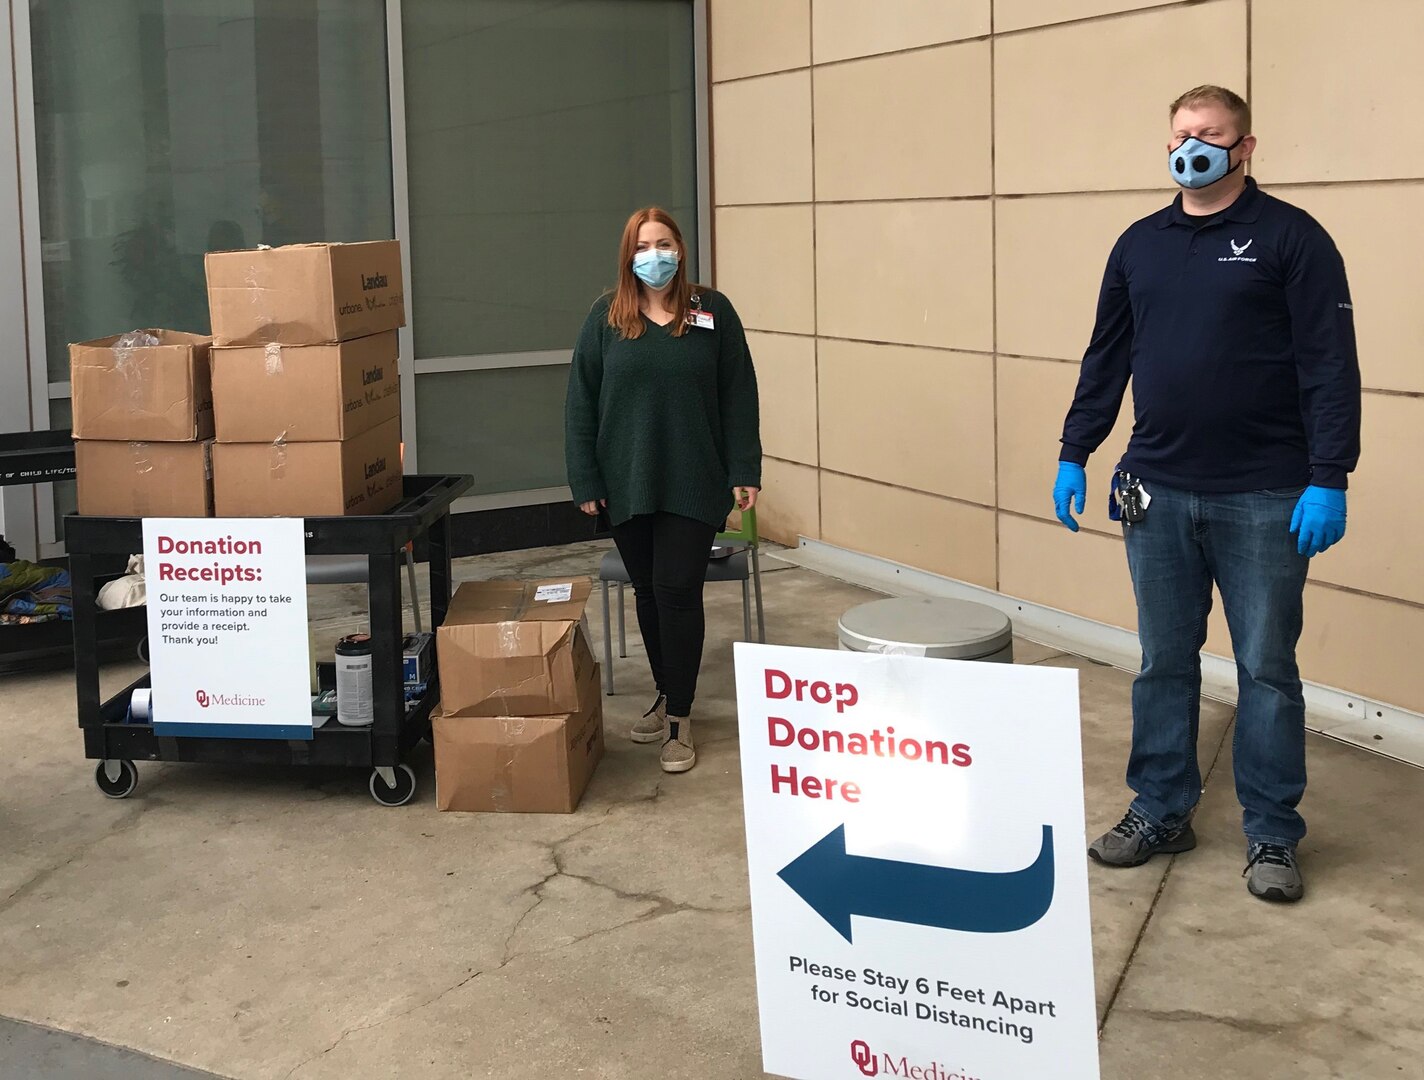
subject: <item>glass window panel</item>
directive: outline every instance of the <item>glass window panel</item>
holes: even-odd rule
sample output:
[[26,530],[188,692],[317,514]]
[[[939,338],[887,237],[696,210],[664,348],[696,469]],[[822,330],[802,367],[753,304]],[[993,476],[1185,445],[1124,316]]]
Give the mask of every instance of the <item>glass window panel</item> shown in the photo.
[[[402,4],[410,187],[413,325],[417,357],[462,356],[569,348],[593,300],[616,280],[616,253],[621,228],[630,212],[646,204],[661,204],[676,216],[688,242],[690,265],[696,266],[697,215],[693,16],[691,0],[405,0]],[[421,416],[421,467],[430,430]]]
[[567,364],[464,372],[422,374],[416,377],[416,403],[420,418],[419,468],[424,473],[474,473],[473,495],[564,486],[566,482],[564,455],[564,392],[568,376]]
[[209,249],[298,242],[376,239],[393,236],[385,9],[380,0],[30,0],[48,370],[51,381],[67,381],[67,344],[147,325],[206,333],[209,327],[201,256]]

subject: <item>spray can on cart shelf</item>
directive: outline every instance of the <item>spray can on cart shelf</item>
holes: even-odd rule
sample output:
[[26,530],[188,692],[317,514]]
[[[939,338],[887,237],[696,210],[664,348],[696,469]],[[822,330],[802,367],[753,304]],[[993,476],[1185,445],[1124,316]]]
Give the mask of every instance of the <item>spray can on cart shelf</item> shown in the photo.
[[355,727],[372,725],[374,719],[373,696],[373,661],[370,634],[358,633],[341,638],[335,649],[337,704],[337,722],[343,725]]

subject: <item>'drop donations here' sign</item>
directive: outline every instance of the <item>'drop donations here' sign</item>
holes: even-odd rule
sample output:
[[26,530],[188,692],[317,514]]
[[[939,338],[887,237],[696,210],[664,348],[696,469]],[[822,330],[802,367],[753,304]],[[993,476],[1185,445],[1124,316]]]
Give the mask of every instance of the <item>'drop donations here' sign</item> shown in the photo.
[[743,779],[764,1066],[769,1073],[806,1080],[906,1077],[917,1080],[1099,1080],[1086,865],[1077,676],[1070,670],[737,644],[736,666]]

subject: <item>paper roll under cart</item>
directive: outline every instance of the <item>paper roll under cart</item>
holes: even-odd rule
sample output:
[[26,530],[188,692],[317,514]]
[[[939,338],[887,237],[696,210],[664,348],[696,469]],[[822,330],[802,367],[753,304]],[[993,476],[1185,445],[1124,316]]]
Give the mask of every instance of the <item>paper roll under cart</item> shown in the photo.
[[[430,717],[438,698],[438,667],[430,674],[425,695],[407,711],[403,665],[402,575],[406,544],[423,540],[429,552],[431,628],[443,623],[452,593],[450,504],[473,485],[470,476],[405,476],[402,501],[383,515],[305,518],[306,555],[365,555],[368,561],[368,596],[372,658],[373,721],[368,727],[349,727],[330,721],[315,729],[310,740],[157,735],[151,721],[129,716],[134,691],[152,688],[148,673],[111,699],[101,700],[98,661],[95,653],[96,609],[92,587],[97,566],[108,556],[142,550],[142,519],[67,516],[65,533],[74,585],[74,637],[78,716],[87,758],[99,760],[95,782],[106,796],[124,799],[138,786],[137,761],[178,761],[221,764],[341,766],[371,768],[370,792],[379,804],[396,807],[410,801],[415,791],[415,775],[402,759],[431,731]],[[152,707],[162,717],[161,690]]]
[[838,622],[840,648],[844,651],[1009,663],[1013,662],[1013,624],[1006,614],[986,605],[953,599],[904,597],[869,602],[848,610]]

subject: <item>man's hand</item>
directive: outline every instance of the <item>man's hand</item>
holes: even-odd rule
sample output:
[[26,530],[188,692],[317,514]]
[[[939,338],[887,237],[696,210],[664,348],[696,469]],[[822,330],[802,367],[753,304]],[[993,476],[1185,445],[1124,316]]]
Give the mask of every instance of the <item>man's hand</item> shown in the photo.
[[592,516],[596,516],[600,510],[607,507],[607,499],[586,502],[581,504],[580,509],[587,515]]
[[1346,530],[1346,491],[1342,489],[1320,487],[1311,485],[1302,493],[1293,513],[1290,532],[1298,537],[1297,549],[1300,554],[1309,557],[1322,553],[1341,540]]
[[1080,514],[1084,511],[1087,487],[1086,473],[1082,466],[1068,462],[1060,461],[1057,475],[1052,491],[1055,513],[1061,523],[1073,532],[1079,531],[1079,525],[1072,515],[1073,508]]
[[760,489],[755,487],[741,487],[732,489],[737,509],[743,511],[754,508],[757,503]]

